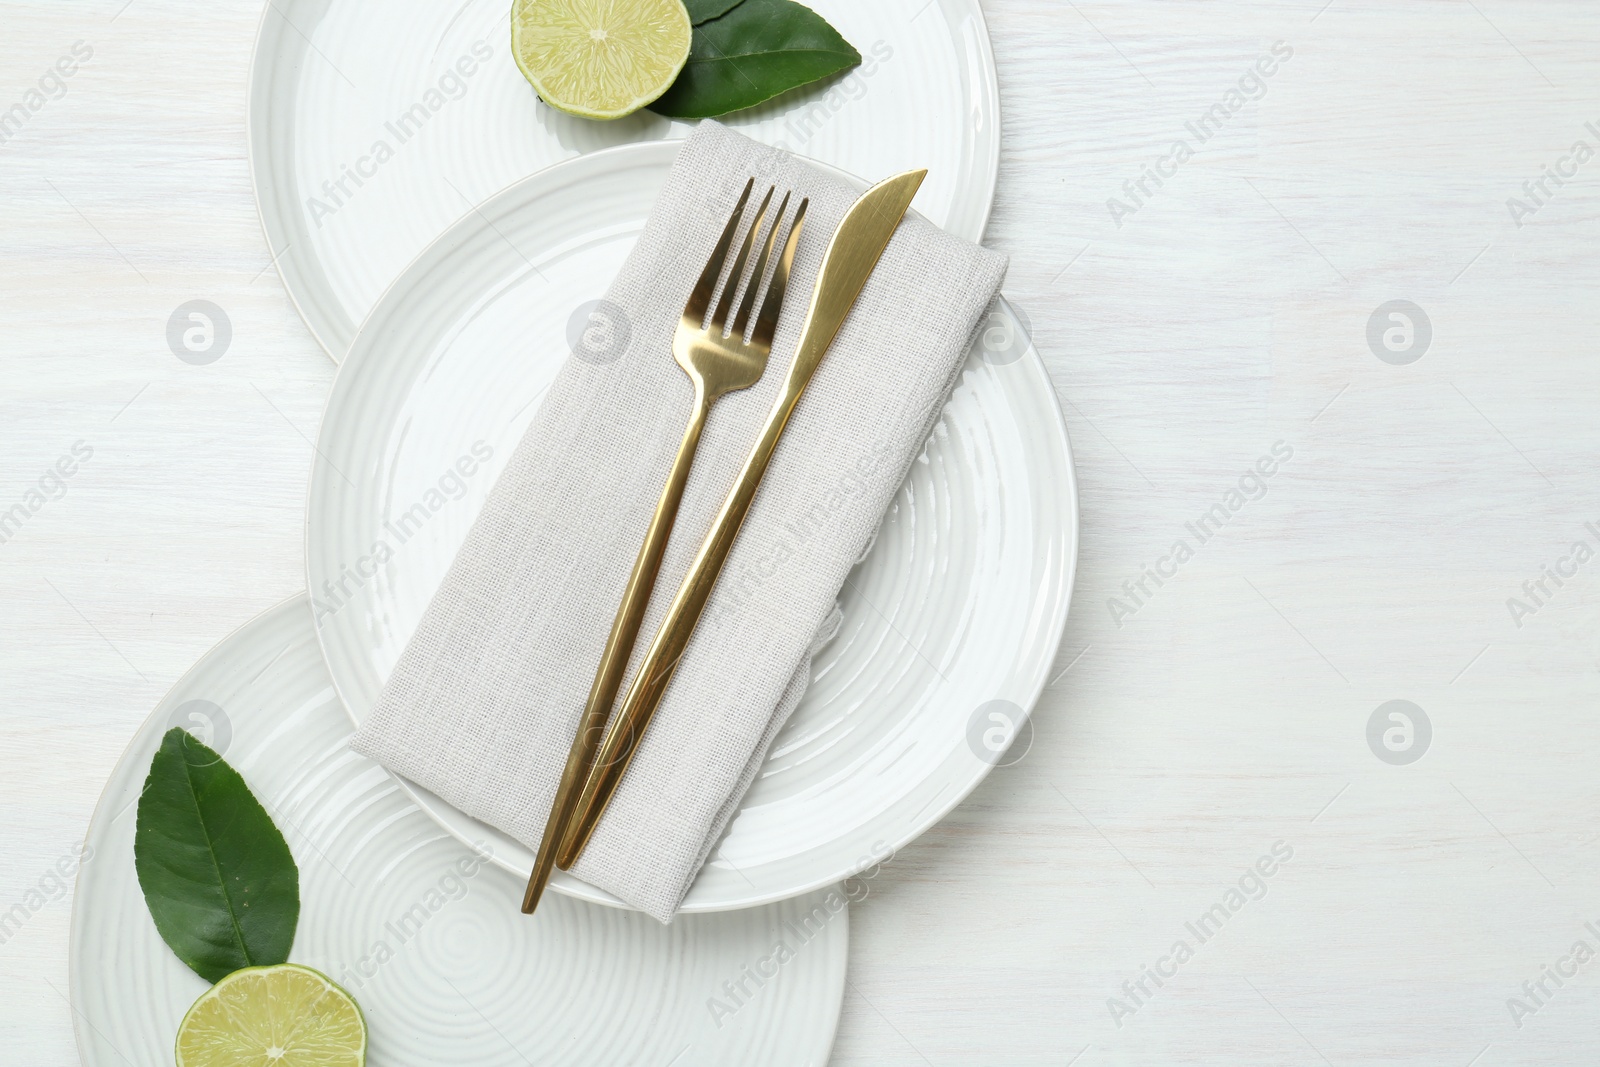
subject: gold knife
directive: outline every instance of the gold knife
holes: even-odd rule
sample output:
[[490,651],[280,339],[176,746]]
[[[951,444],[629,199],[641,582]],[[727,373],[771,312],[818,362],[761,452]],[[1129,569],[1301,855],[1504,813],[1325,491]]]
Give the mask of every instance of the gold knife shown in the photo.
[[689,642],[793,410],[902,219],[927,171],[919,170],[899,174],[872,187],[849,208],[827,247],[783,390],[773,406],[760,435],[680,587],[603,740],[601,750],[589,774],[556,861],[561,870],[569,869],[582,851],[621,780]]

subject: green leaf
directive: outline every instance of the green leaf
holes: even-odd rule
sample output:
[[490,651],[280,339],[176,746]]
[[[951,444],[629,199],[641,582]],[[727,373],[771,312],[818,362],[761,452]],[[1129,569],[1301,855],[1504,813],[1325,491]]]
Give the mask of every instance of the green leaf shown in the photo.
[[221,756],[176,726],[163,737],[138,802],[134,853],[138,879],[158,932],[178,958],[212,984],[241,967],[285,963],[294,939],[299,909],[298,869],[283,836],[240,776]]
[[684,0],[685,6],[690,16],[692,24],[697,25],[714,18],[720,17],[739,4],[743,0]]
[[648,106],[653,111],[672,118],[696,119],[721,115],[753,106],[782,93],[860,64],[862,56],[814,11],[792,0],[744,0],[723,15],[695,27],[690,55],[682,72],[666,93]]

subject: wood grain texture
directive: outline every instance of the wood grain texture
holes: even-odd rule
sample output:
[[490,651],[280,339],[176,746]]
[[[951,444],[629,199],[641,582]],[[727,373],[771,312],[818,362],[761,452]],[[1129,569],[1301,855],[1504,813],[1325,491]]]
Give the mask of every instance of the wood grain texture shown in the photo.
[[[1600,561],[1530,601],[1520,588],[1600,526],[1600,502],[1585,473],[1600,454],[1594,339],[1599,162],[1588,162],[1516,226],[1506,204],[1581,139],[1600,150],[1600,11],[1574,0],[1307,0],[1289,3],[994,0],[986,6],[1001,79],[1005,148],[989,242],[1013,257],[1007,292],[1029,317],[1074,433],[1084,532],[1075,610],[1025,758],[996,772],[953,816],[880,868],[853,914],[852,965],[834,1064],[908,1064],[1576,1064],[1593,1062],[1600,1029],[1600,962],[1534,999],[1521,990],[1600,924],[1596,854]],[[69,903],[49,872],[76,847],[108,770],[141,719],[182,671],[226,632],[301,587],[304,485],[319,413],[334,371],[290,307],[259,234],[244,155],[244,94],[258,0],[0,2],[0,111],[82,40],[94,55],[0,150],[1,510],[24,496],[80,440],[94,453],[0,549],[0,674],[9,703],[0,766],[0,904],[41,903],[0,947],[0,1063],[76,1063],[64,974]],[[1281,40],[1294,54],[1138,205],[1124,191]],[[226,308],[235,337],[224,359],[200,368],[175,360],[163,336],[172,309],[198,297]],[[1432,746],[1418,763],[1393,767],[1368,748],[1367,720],[1390,699],[1412,700],[1432,721]],[[1394,298],[1420,305],[1434,334],[1420,361],[1391,366],[1367,347],[1368,317]],[[1279,841],[1293,854],[1203,945],[1188,928]],[[1279,441],[1294,453],[1203,545],[1188,529]],[[1124,590],[1182,539],[1194,554],[1134,603]],[[1136,998],[1122,991],[1182,939],[1194,956]],[[1137,208],[1115,224],[1108,197]],[[1537,609],[1514,621],[1508,597]],[[1509,997],[1537,1009],[1513,1021]]]

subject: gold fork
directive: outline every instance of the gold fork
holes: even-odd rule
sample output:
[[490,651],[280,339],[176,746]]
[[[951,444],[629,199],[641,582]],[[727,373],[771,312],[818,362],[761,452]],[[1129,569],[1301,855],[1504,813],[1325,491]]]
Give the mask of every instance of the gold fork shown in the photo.
[[673,339],[673,357],[690,379],[694,390],[692,411],[678,451],[621,600],[551,810],[520,910],[532,914],[552,873],[557,852],[594,759],[648,604],[710,407],[725,394],[753,386],[764,374],[808,200],[799,202],[748,342],[743,338],[790,199],[786,191],[773,217],[730,329],[730,311],[775,190],[769,187],[729,270],[723,292],[708,326],[705,318],[755,181],[749,180],[685,306]]

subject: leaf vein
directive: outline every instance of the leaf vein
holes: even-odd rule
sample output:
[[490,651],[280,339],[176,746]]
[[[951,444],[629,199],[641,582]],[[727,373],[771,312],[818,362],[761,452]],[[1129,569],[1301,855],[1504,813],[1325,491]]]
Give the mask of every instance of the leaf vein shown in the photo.
[[217,883],[221,889],[232,929],[241,954],[249,966],[255,964],[240,926],[232,897],[222,870],[221,862],[217,855],[210,828],[206,821],[204,813],[200,806],[197,789],[189,762],[180,751],[179,757],[183,759],[185,778],[189,785],[188,795],[193,804],[213,867],[217,876]]

